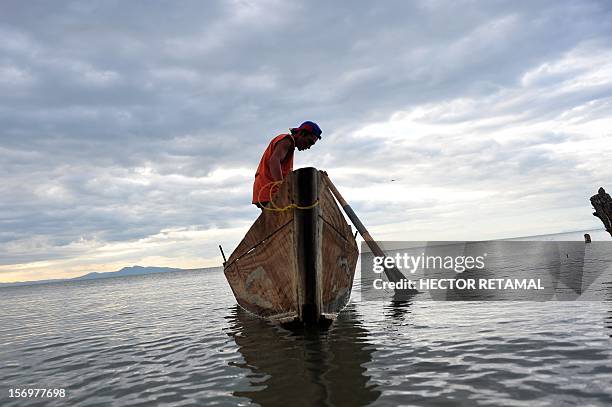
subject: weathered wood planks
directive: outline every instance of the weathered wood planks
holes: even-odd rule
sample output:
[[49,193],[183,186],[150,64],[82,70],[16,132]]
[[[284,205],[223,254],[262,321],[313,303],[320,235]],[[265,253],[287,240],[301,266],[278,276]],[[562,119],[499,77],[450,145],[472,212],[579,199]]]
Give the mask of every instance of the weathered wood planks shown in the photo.
[[316,323],[325,318],[333,318],[348,303],[358,256],[358,248],[350,227],[346,222],[332,195],[321,178],[321,173],[312,167],[291,172],[274,197],[275,207],[287,209],[282,211],[263,211],[224,265],[225,275],[240,306],[253,313],[273,320],[286,321],[295,319],[308,323]]

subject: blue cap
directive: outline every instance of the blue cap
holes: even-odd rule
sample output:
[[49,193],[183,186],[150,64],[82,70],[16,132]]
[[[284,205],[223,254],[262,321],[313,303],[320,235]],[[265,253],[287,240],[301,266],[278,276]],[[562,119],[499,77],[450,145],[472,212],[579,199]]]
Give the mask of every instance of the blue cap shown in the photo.
[[315,122],[309,121],[305,121],[296,129],[299,130],[306,130],[314,134],[319,138],[317,139],[321,139],[322,130],[320,128]]

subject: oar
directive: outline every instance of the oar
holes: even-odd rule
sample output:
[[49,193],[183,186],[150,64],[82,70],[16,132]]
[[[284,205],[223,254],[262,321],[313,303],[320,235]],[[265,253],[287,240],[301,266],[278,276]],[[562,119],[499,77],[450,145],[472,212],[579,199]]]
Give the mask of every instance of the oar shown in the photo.
[[[384,252],[370,234],[347,202],[342,196],[325,172],[321,172],[322,176],[327,183],[330,190],[334,196],[338,201],[349,218],[375,256],[380,257],[386,257]],[[386,268],[385,266],[384,271],[389,281],[398,282],[406,277],[395,267]],[[411,291],[415,293],[418,291],[414,290],[400,290],[404,293]]]

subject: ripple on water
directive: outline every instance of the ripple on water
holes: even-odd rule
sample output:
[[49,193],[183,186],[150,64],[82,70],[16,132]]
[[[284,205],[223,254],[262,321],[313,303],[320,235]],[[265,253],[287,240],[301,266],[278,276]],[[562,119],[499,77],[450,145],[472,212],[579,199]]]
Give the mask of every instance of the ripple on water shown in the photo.
[[[452,405],[463,404],[535,406],[544,405],[603,405],[612,403],[612,376],[610,344],[612,305],[608,303],[542,303],[430,302],[407,302],[394,305],[370,302],[353,302],[328,330],[290,330],[261,321],[238,308],[221,272],[184,273],[16,288],[2,292],[0,324],[8,329],[0,330],[0,380],[9,387],[39,386],[67,388],[71,405],[228,405],[243,404],[278,405],[291,398],[295,404],[344,405]],[[31,400],[33,405],[66,405],[64,400]],[[0,398],[0,406],[22,406],[22,400]],[[23,317],[33,315],[31,324],[23,324]]]

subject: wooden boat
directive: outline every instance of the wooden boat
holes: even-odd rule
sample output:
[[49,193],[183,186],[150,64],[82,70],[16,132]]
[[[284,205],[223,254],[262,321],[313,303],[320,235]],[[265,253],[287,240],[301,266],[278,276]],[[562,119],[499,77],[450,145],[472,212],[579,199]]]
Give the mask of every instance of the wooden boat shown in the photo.
[[334,319],[349,300],[358,256],[358,248],[350,226],[346,222],[327,184],[327,178],[314,168],[303,168],[289,174],[274,197],[272,210],[264,210],[234,251],[224,264],[224,273],[239,305],[246,310],[259,316],[280,322],[300,321],[306,323],[321,323]]

